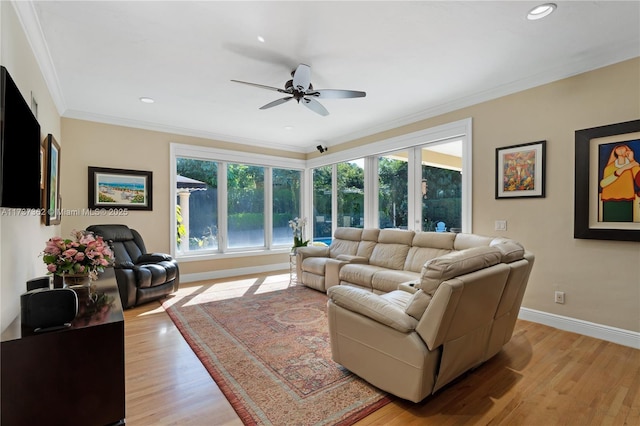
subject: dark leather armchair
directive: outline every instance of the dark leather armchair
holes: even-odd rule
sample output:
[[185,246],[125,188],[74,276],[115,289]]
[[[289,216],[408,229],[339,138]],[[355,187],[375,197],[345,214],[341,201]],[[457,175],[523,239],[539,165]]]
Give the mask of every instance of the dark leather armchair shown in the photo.
[[125,225],[113,224],[88,226],[87,230],[103,237],[109,244],[114,253],[115,259],[114,269],[122,303],[124,309],[161,298],[177,290],[179,286],[179,269],[177,261],[167,254],[157,253],[147,253],[143,240],[139,233]]

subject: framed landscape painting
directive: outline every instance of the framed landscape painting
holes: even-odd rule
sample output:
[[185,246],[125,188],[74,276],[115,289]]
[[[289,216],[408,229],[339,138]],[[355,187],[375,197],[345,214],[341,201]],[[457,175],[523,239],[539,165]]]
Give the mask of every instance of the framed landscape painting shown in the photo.
[[632,241],[640,241],[640,119],[626,122],[579,130],[575,132],[575,187],[574,210],[574,238]]
[[89,186],[88,197],[88,206],[92,209],[104,209],[125,208],[129,210],[152,210],[152,172],[122,169],[88,167],[88,182]]
[[545,197],[545,168],[546,140],[529,143],[504,147],[496,149],[496,179],[495,198],[534,197]]

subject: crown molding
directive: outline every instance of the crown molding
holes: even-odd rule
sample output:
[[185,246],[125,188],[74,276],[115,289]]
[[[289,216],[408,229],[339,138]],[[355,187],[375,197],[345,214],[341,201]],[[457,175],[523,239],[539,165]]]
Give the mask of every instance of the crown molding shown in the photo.
[[13,7],[37,62],[59,115],[62,115],[66,109],[66,103],[64,97],[48,46],[45,39],[34,5],[32,1],[18,1],[12,0],[11,3]]
[[140,121],[106,115],[90,113],[77,110],[68,110],[62,115],[66,118],[76,119],[120,126],[140,129],[172,134],[186,136],[195,137],[223,142],[244,145],[252,148],[259,147],[287,151],[291,152],[306,153],[308,148],[293,145],[273,143],[266,143],[265,141],[222,134],[207,131]]

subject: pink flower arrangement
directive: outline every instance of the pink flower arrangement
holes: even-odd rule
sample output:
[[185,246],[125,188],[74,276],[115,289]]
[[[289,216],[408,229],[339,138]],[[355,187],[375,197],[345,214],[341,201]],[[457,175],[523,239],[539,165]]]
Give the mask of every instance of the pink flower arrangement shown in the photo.
[[57,275],[72,274],[89,274],[93,279],[97,279],[97,272],[103,272],[105,267],[111,265],[114,257],[112,251],[101,236],[95,236],[93,233],[85,231],[73,231],[72,234],[73,239],[64,239],[60,237],[54,237],[48,240],[45,248],[42,254],[44,263],[47,264],[47,269],[49,273]]

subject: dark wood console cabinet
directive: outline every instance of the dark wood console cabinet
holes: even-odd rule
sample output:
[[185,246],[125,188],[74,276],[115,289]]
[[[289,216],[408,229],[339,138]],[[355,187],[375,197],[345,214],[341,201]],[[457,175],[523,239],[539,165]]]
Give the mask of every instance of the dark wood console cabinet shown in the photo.
[[124,424],[125,405],[124,321],[120,299],[113,270],[108,268],[97,280],[91,294],[78,292],[79,311],[71,326],[61,330],[37,333],[21,325],[19,316],[1,335],[0,377],[1,425],[5,426],[26,425],[47,425],[82,426]]

